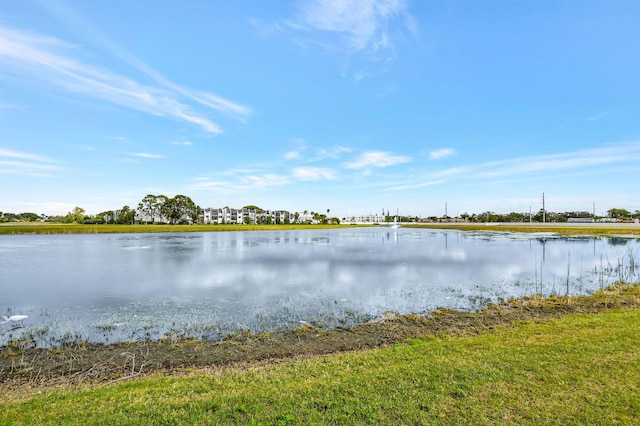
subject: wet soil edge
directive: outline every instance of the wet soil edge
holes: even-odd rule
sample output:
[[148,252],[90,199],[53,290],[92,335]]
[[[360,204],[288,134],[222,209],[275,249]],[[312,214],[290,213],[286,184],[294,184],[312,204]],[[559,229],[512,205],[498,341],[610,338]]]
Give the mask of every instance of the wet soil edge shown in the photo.
[[206,341],[180,338],[106,345],[79,343],[63,347],[45,349],[31,347],[29,342],[15,342],[0,348],[0,388],[7,392],[43,388],[118,381],[154,374],[175,374],[191,369],[207,368],[244,367],[289,359],[381,347],[416,339],[475,334],[525,321],[544,321],[573,313],[596,313],[612,309],[640,309],[640,284],[618,284],[588,296],[555,296],[549,297],[533,296],[492,305],[481,311],[473,313],[441,309],[424,316],[412,314],[399,316],[389,312],[379,319],[350,329],[320,330],[306,326],[292,331],[260,334],[241,333],[227,337],[221,341]]

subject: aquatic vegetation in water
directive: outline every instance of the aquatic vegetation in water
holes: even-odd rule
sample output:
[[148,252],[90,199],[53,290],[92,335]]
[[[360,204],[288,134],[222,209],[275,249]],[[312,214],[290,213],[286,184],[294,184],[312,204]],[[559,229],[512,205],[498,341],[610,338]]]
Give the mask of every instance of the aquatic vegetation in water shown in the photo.
[[[205,234],[181,235],[159,235],[96,236],[82,243],[93,250],[107,250],[118,258],[124,278],[129,276],[131,267],[141,265],[143,272],[132,286],[127,279],[101,281],[99,276],[82,290],[91,297],[72,304],[24,311],[23,306],[6,308],[5,317],[23,312],[29,316],[18,329],[0,324],[0,347],[12,340],[25,340],[42,347],[63,345],[74,341],[104,343],[156,340],[168,335],[213,340],[240,332],[263,333],[291,330],[304,326],[327,330],[338,327],[351,328],[391,311],[402,315],[410,313],[425,314],[442,307],[463,311],[477,311],[513,297],[590,294],[617,281],[637,282],[640,278],[635,242],[609,244],[609,240],[573,239],[569,245],[566,238],[557,236],[495,233],[464,234],[450,231],[399,231],[392,237],[376,230],[355,230],[315,235],[256,235],[249,238],[240,233],[214,238]],[[5,245],[5,253],[17,253],[24,248],[18,243]],[[32,246],[48,251],[34,239]],[[92,299],[93,291],[108,290]],[[70,297],[82,292],[66,289]],[[141,247],[145,249],[125,250],[121,247]],[[31,294],[36,298],[40,293],[36,288]],[[511,262],[510,255],[523,257]],[[109,274],[115,267],[98,273]],[[134,288],[133,296],[126,292]]]

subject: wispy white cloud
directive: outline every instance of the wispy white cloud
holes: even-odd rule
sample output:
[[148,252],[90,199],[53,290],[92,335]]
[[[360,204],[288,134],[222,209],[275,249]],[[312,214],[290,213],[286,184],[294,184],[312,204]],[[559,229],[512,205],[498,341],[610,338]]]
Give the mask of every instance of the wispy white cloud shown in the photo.
[[[244,120],[253,114],[253,110],[247,106],[236,103],[210,93],[190,90],[182,88],[181,87],[180,92],[192,99],[219,112],[240,120]],[[180,86],[173,85],[169,85],[173,88],[177,88]]]
[[383,190],[387,191],[398,191],[415,189],[441,184],[445,182],[444,180],[438,180],[436,181],[429,181],[417,183],[401,185],[393,186],[388,187]]
[[185,146],[192,146],[193,144],[193,142],[189,141],[169,141],[171,142],[167,142],[172,145]]
[[640,161],[640,142],[632,142],[623,144],[608,145],[596,148],[558,154],[519,158],[480,164],[477,168],[476,176],[491,178],[496,177],[547,172],[564,171],[571,169],[581,169],[612,164],[634,162]]
[[556,154],[514,158],[497,161],[461,166],[439,170],[429,170],[419,174],[413,174],[400,182],[387,186],[386,190],[408,190],[453,181],[472,181],[476,182],[480,179],[494,183],[506,182],[517,183],[525,179],[529,182],[535,179],[547,179],[560,176],[577,175],[585,176],[603,173],[603,167],[613,167],[621,171],[625,164],[640,164],[640,141],[626,143],[610,144],[594,148]]
[[607,111],[603,112],[594,116],[589,117],[587,120],[590,121],[598,121],[604,118],[613,114],[613,111]]
[[301,158],[303,154],[308,148],[307,142],[302,138],[296,138],[292,141],[295,146],[295,148],[285,154],[284,159],[288,161],[297,160]]
[[282,26],[278,23],[274,23],[272,24],[263,22],[263,21],[257,18],[253,17],[248,19],[249,25],[253,27],[256,33],[259,37],[264,39],[283,32]]
[[412,161],[409,156],[395,155],[391,153],[382,151],[372,151],[361,154],[355,161],[344,164],[347,169],[360,169],[373,167],[384,168],[401,164]]
[[327,148],[316,148],[307,146],[306,143],[300,142],[299,147],[286,153],[284,157],[287,161],[296,160],[308,163],[318,162],[326,160],[338,160],[345,154],[352,152],[350,148],[342,146],[335,146]]
[[18,151],[0,148],[0,174],[21,174],[35,176],[50,176],[50,173],[63,169],[53,160],[41,155]]
[[211,93],[188,89],[168,79],[148,65],[139,58],[133,55],[121,46],[111,40],[98,30],[97,26],[91,24],[91,20],[72,7],[67,5],[58,3],[54,6],[47,3],[42,5],[51,13],[64,21],[82,35],[82,39],[107,50],[110,53],[131,67],[145,74],[167,89],[224,114],[243,120],[251,115],[252,111],[249,107],[233,102]]
[[416,31],[415,21],[409,18],[407,3],[403,0],[313,0],[300,2],[295,22],[289,24],[294,28],[316,30],[339,35],[344,39],[349,50],[354,51],[366,50],[372,52],[391,49],[393,44],[390,28],[393,21],[402,19],[402,25],[412,32]]
[[89,145],[75,145],[76,148],[82,151],[92,152],[96,152],[100,150],[97,147]]
[[[286,22],[287,27],[295,32],[298,38],[294,41],[303,46],[312,45],[321,46],[329,51],[341,51],[347,54],[365,53],[370,60],[389,62],[397,56],[394,43],[399,33],[408,32],[417,37],[419,27],[408,11],[408,3],[404,0],[306,0],[299,2],[294,19]],[[367,75],[361,71],[356,74],[356,78],[362,78]]]
[[286,153],[284,157],[287,160],[294,160],[300,158],[301,154],[300,150],[294,150]]
[[443,149],[434,150],[429,153],[429,157],[431,160],[435,160],[455,155],[456,154],[456,150],[452,148],[441,148]]
[[313,151],[313,155],[312,161],[319,161],[327,159],[331,159],[336,160],[341,158],[345,154],[351,153],[352,151],[350,148],[342,146],[333,146],[335,147],[315,149]]
[[46,157],[41,155],[11,150],[0,148],[0,157],[17,158],[17,159],[26,160],[37,162],[46,162],[50,163],[54,161]]
[[22,174],[34,176],[51,176],[51,172],[61,169],[60,167],[46,164],[33,163],[29,162],[13,161],[0,160],[0,174]]
[[165,156],[164,155],[139,152],[141,153],[128,153],[131,155],[136,157],[154,159],[158,159],[165,158]]
[[230,193],[234,191],[234,187],[233,183],[228,181],[222,180],[216,180],[212,178],[206,177],[201,177],[193,179],[193,184],[188,185],[188,190],[200,191],[204,191],[211,190],[220,192],[225,193]]
[[[55,38],[18,30],[10,29],[0,26],[0,58],[1,72],[26,81],[36,83],[45,89],[75,94],[86,98],[97,99],[154,115],[191,123],[212,134],[219,134],[223,130],[204,113],[193,108],[196,104],[238,118],[246,118],[252,113],[250,108],[230,101],[210,93],[188,90],[168,80],[134,57],[114,48],[113,52],[118,52],[121,59],[126,59],[127,63],[150,76],[161,85],[156,87],[142,84],[132,79],[88,63],[80,58],[82,52],[77,48]],[[190,101],[195,104],[189,105],[184,101]]]
[[187,187],[190,190],[196,190],[215,191],[223,193],[233,193],[246,192],[287,185],[291,183],[290,178],[284,175],[273,173],[257,173],[251,170],[234,170],[220,174],[228,177],[225,179],[214,178],[209,176],[195,178],[193,183]]
[[291,183],[290,179],[286,176],[273,173],[266,173],[259,175],[250,175],[246,176],[241,179],[243,186],[251,188],[264,188],[278,186],[282,186]]
[[297,167],[292,170],[294,178],[303,181],[335,180],[337,179],[337,175],[335,171],[329,168],[311,167]]

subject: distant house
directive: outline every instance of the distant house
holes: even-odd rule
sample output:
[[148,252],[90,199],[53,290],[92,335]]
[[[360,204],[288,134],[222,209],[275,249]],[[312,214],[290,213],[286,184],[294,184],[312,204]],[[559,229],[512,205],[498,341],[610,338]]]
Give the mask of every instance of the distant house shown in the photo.
[[375,224],[384,223],[386,218],[385,216],[376,214],[369,214],[371,215],[348,216],[341,219],[341,223],[356,224]]
[[[170,221],[165,216],[158,214],[153,216],[136,210],[135,219],[136,222],[145,223],[167,223]],[[190,222],[191,224],[191,220],[185,216],[184,220]]]
[[245,208],[239,209],[225,207],[223,208],[207,208],[203,209],[200,218],[202,223],[207,224],[240,224],[277,223],[293,223],[296,217],[285,210],[273,211],[266,210],[259,212],[255,209],[249,209]]

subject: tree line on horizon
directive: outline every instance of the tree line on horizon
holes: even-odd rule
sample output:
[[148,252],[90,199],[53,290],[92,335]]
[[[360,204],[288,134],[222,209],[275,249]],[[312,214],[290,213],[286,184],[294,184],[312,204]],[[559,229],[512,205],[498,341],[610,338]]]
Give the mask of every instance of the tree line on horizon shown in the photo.
[[[472,214],[464,213],[460,215],[460,219],[465,219],[471,222],[556,222],[560,223],[567,222],[571,219],[602,219],[604,216],[594,216],[593,212],[581,211],[558,212],[546,211],[541,209],[534,214],[513,212],[505,214],[500,214],[489,211],[478,214]],[[640,219],[640,209],[632,213],[625,209],[615,208],[607,210],[605,218],[625,220]]]
[[[142,223],[159,224],[182,224],[199,223],[203,209],[194,202],[190,197],[183,195],[177,195],[171,198],[164,195],[147,194],[138,204],[137,208],[131,208],[128,204],[117,210],[104,211],[94,215],[87,215],[84,208],[77,206],[65,215],[48,216],[44,214],[40,215],[29,212],[15,214],[0,211],[0,223],[7,222],[48,222],[73,224],[133,224],[137,223],[136,215],[150,219]],[[334,223],[339,224],[339,219],[329,217],[330,209],[327,209],[327,214],[304,211],[304,215],[308,214],[316,221],[323,224]],[[243,206],[243,209],[250,209],[262,213],[263,209],[254,205]],[[300,213],[295,213],[297,218]]]
[[[136,212],[152,220],[144,223],[167,223],[171,224],[192,223],[199,223],[202,210],[190,197],[183,195],[177,195],[171,198],[164,195],[158,195],[148,194],[141,200],[136,209],[126,205],[117,210],[118,215],[112,210],[101,212],[95,215],[87,215],[86,210],[80,207],[76,207],[64,216],[60,215],[54,216],[40,215],[32,212],[16,213],[0,212],[0,223],[13,222],[33,222],[44,221],[62,223],[97,223],[130,224],[136,223]],[[470,222],[566,222],[571,218],[580,219],[601,219],[602,217],[586,211],[552,212],[541,209],[535,214],[514,212],[503,214],[488,211],[476,214],[463,213],[456,217],[444,216],[439,217],[433,216],[423,218],[415,216],[397,216],[399,222],[428,221],[433,222],[455,220]],[[607,218],[622,220],[640,219],[640,209],[633,212],[620,208],[612,208],[607,211]],[[326,214],[304,211],[304,214],[310,213],[314,219],[320,223],[339,223],[339,219],[329,217],[330,211],[328,208]],[[260,213],[264,210],[254,205],[249,205],[242,208],[254,209]],[[385,222],[393,222],[396,217],[386,213]],[[166,218],[166,222],[155,222],[158,217]]]

